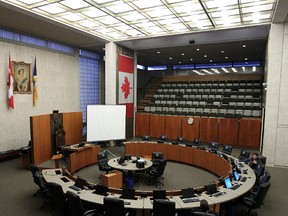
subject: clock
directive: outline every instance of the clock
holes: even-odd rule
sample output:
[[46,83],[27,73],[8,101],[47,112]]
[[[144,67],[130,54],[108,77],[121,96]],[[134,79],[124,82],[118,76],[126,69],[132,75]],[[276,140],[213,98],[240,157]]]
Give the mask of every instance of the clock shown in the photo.
[[193,124],[194,121],[192,117],[191,117],[189,118],[188,118],[187,122],[189,125]]

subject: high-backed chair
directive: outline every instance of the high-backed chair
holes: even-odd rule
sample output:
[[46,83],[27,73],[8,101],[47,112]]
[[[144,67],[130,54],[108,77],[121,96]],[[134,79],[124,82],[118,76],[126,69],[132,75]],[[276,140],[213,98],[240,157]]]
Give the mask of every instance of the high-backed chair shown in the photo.
[[257,180],[253,187],[253,191],[256,192],[258,190],[259,186],[265,183],[270,181],[271,177],[270,173],[266,170],[265,170],[263,174],[259,179],[258,182]]
[[153,216],[175,216],[176,211],[175,202],[170,201],[161,199],[155,199],[153,202]]
[[149,173],[149,182],[152,182],[152,180],[156,183],[156,187],[165,185],[161,182],[160,181],[161,177],[163,180],[163,177],[162,177],[164,173],[166,167],[167,161],[166,159],[163,159],[159,161],[159,165],[155,168],[150,169],[148,175]]
[[147,135],[143,136],[142,135],[142,140],[145,141],[150,141],[151,139],[151,137]]
[[224,145],[222,151],[224,153],[228,155],[231,155],[232,153],[233,147],[230,145]]
[[108,197],[104,197],[104,215],[107,216],[125,216],[126,214],[126,213],[124,206],[124,200],[120,199],[112,198]]
[[151,160],[153,164],[152,165],[151,169],[153,169],[157,168],[157,167],[162,159],[164,159],[164,155],[163,152],[152,152]]
[[262,155],[259,155],[259,158],[261,162],[265,167],[266,164],[266,157]]
[[[66,194],[67,201],[70,211],[70,215],[73,216],[82,216],[86,211],[82,204],[80,197],[76,194],[70,191],[67,191]],[[92,210],[94,211],[87,210],[94,213],[97,213],[97,210],[95,209]]]
[[168,142],[168,137],[165,135],[161,135],[158,140],[157,142],[160,143]]
[[52,203],[54,208],[57,211],[52,215],[57,215],[57,213],[60,213],[62,215],[68,215],[69,213],[69,207],[67,202],[66,201],[66,197],[64,192],[63,191],[62,186],[54,182],[48,182],[47,185],[49,191],[50,197]]
[[201,144],[201,139],[199,139],[195,138],[193,142],[193,145],[196,146],[200,146]]
[[269,182],[265,182],[267,183],[262,184],[257,191],[256,194],[252,194],[248,197],[243,197],[242,202],[241,202],[243,205],[248,207],[248,212],[247,210],[248,216],[252,215],[251,214],[251,210],[254,209],[260,208],[263,203],[267,193],[270,187],[270,183]]
[[244,149],[243,148],[240,152],[239,158],[238,156],[239,161],[246,162],[248,162],[249,161],[250,151],[248,151]]
[[99,152],[97,155],[98,162],[98,166],[100,171],[105,171],[106,173],[106,174],[110,172],[113,168],[108,165],[108,156],[106,152],[102,151],[103,152]]
[[45,196],[48,194],[48,190],[47,185],[44,179],[43,178],[43,177],[37,166],[33,165],[35,164],[30,164],[29,168],[32,174],[33,179],[34,183],[40,188],[36,191],[37,192],[32,195],[35,196],[39,194],[41,194]]
[[214,151],[218,151],[219,149],[219,143],[217,142],[209,142],[208,147],[208,149]]
[[184,137],[177,137],[176,142],[182,144],[184,144],[186,140],[185,139]]

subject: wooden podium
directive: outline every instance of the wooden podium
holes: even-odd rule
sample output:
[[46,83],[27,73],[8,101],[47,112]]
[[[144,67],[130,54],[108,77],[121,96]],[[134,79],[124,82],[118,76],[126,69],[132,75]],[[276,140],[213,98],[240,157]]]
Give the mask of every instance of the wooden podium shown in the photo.
[[118,188],[122,188],[123,182],[123,175],[121,171],[115,170],[107,174],[101,174],[100,177],[100,181],[101,185],[108,186],[106,187]]
[[64,156],[61,154],[57,154],[52,156],[52,160],[56,161],[55,162],[55,168],[59,168],[60,167],[59,162],[59,160]]

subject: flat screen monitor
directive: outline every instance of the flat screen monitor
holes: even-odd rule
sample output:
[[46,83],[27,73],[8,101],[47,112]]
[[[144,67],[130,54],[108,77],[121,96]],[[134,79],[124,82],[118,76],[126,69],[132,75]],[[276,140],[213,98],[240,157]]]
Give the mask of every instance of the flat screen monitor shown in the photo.
[[84,187],[87,183],[88,182],[80,177],[77,177],[77,178],[74,185],[79,188],[83,189]]
[[108,187],[103,185],[97,184],[96,186],[96,190],[92,193],[98,194],[103,196],[107,196],[108,194],[107,195],[108,189]]
[[190,198],[195,196],[194,193],[194,189],[192,188],[185,188],[181,190],[182,194],[182,198]]
[[131,188],[123,188],[122,191],[122,198],[125,199],[135,199],[135,189]]
[[207,194],[210,194],[208,195],[213,194],[217,192],[217,188],[215,183],[210,183],[212,184],[207,185]]
[[154,190],[153,193],[153,197],[154,201],[156,199],[166,199],[166,190]]
[[224,183],[226,188],[228,189],[232,187],[231,179],[228,177],[224,179]]
[[240,179],[237,171],[235,170],[233,173],[234,178],[236,181],[240,181],[238,180]]
[[87,105],[87,142],[102,141],[122,140],[126,139],[126,105]]

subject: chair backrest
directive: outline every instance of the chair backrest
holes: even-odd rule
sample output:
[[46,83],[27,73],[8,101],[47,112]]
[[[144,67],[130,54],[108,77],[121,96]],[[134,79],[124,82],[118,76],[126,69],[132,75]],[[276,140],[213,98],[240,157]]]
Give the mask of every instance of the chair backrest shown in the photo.
[[230,145],[224,145],[222,152],[226,154],[231,155],[232,154],[232,150],[234,148]]
[[266,157],[262,155],[259,155],[259,158],[262,164],[265,165],[266,165]]
[[106,168],[108,164],[108,157],[107,153],[103,151],[104,152],[99,152],[97,155],[98,162],[98,166],[100,171],[106,171]]
[[156,160],[155,159],[157,160],[160,159],[164,159],[164,155],[163,152],[152,152],[152,160]]
[[147,135],[143,136],[142,135],[142,140],[144,141],[147,140],[145,141],[150,140],[151,140],[151,137]]
[[84,211],[85,211],[82,205],[82,203],[80,197],[74,193],[70,191],[67,191],[66,194],[66,196],[68,204],[70,210],[71,216],[76,216],[83,215]]
[[160,141],[168,141],[168,137],[165,135],[161,135],[159,138]]
[[63,212],[66,209],[68,209],[68,206],[66,202],[66,197],[61,186],[61,185],[58,184],[53,182],[48,182],[47,185],[51,199],[55,207],[62,210]]
[[259,183],[260,185],[264,183],[269,182],[271,177],[270,173],[266,170],[265,169],[263,176],[260,178]]
[[175,208],[175,202],[170,201],[166,200],[159,199],[155,199],[153,202],[153,216],[164,216],[162,215],[169,216],[175,216],[176,211]]
[[217,142],[210,142],[208,146],[209,149],[214,150],[219,150],[219,143]]
[[198,146],[201,145],[201,140],[196,138],[196,140],[195,138],[193,144]]
[[176,141],[180,143],[185,143],[185,138],[183,137],[177,137],[177,140]]
[[260,187],[258,189],[256,194],[253,200],[255,201],[253,202],[255,202],[253,207],[255,208],[259,208],[263,203],[267,193],[270,187],[270,183],[268,182],[261,184]]
[[44,180],[42,175],[38,168],[38,167],[33,164],[30,164],[29,168],[32,174],[33,180],[35,184],[39,186],[40,191],[44,191],[47,187],[47,185]]
[[164,173],[167,162],[167,160],[165,159],[163,159],[159,161],[159,164],[156,171],[157,174],[155,174],[159,177],[161,177]]
[[104,206],[105,216],[125,216],[125,214],[124,201],[120,199],[105,197],[104,198]]
[[106,152],[104,151],[100,152],[97,154],[97,157],[98,161],[103,160],[108,160],[108,156]]
[[239,156],[239,159],[248,159],[250,155],[250,151],[248,151],[244,149],[242,149]]

